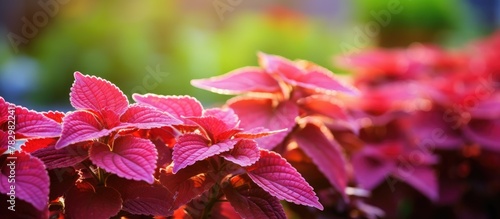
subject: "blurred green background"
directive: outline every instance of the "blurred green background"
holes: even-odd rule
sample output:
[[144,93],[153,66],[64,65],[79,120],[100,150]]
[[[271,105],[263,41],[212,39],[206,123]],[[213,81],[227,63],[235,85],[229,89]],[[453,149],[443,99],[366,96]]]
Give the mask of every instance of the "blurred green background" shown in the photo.
[[229,0],[144,1],[132,0],[121,1],[73,0],[43,0],[33,1],[0,0],[0,35],[4,38],[0,42],[0,95],[11,102],[39,110],[53,109],[70,110],[68,92],[72,84],[74,71],[100,76],[114,82],[129,98],[132,93],[182,94],[193,95],[209,106],[223,102],[227,97],[210,93],[193,87],[188,83],[191,79],[208,77],[222,74],[239,67],[257,64],[256,52],[260,51],[284,56],[291,59],[304,59],[313,61],[338,73],[346,73],[341,69],[336,69],[332,62],[335,55],[351,54],[374,46],[393,47],[407,46],[413,42],[433,43],[449,47],[458,46],[472,39],[491,33],[499,24],[500,5],[497,0],[377,0],[310,0],[306,1]]

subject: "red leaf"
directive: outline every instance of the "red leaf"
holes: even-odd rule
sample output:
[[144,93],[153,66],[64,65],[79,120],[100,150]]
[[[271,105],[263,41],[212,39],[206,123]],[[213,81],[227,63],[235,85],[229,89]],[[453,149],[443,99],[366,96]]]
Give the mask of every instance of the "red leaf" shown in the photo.
[[227,199],[242,218],[274,218],[272,219],[287,218],[281,205],[279,200],[260,188],[247,177],[236,176],[231,178],[230,183],[222,189]]
[[314,207],[323,210],[323,206],[319,202],[313,189],[297,171],[296,169],[291,166],[288,162],[277,153],[261,149],[260,158],[256,163],[251,166],[246,168],[249,176],[259,187],[276,197],[294,203]]
[[[42,161],[23,152],[16,152],[12,155],[3,155],[0,159],[0,163],[2,163],[2,167],[0,177],[0,193],[14,196],[31,204],[40,211],[46,208],[48,204],[49,188],[49,176]],[[11,186],[15,186],[14,191],[12,191]]]
[[153,108],[147,106],[135,105],[131,105],[121,117],[120,120],[124,123],[133,124],[133,126],[142,129],[146,129],[157,128],[182,123],[181,121],[173,117],[168,114],[161,112]]
[[52,146],[57,142],[57,139],[55,138],[42,138],[38,139],[29,139],[22,145],[21,146],[22,151],[32,154],[34,152],[38,150]]
[[303,108],[313,113],[323,115],[330,118],[335,119],[348,120],[349,116],[343,103],[334,97],[329,95],[313,95],[300,99],[298,103]]
[[174,198],[174,202],[172,206],[173,211],[181,206],[186,204],[193,199],[199,196],[210,189],[214,185],[216,181],[213,170],[209,165],[209,163],[204,161],[200,161],[191,166],[185,168],[180,170],[175,174],[173,173],[173,169],[171,168],[164,169],[160,174],[160,180],[161,184],[165,186],[170,192]]
[[41,113],[48,118],[49,118],[60,124],[61,124],[65,115],[65,113],[57,111],[50,111],[46,112]]
[[7,102],[3,99],[4,98],[0,96],[0,125],[4,123],[8,120],[8,116],[9,114],[8,112],[10,103]]
[[111,173],[113,173],[123,178],[135,180],[143,180],[151,184],[155,181],[153,175],[156,167],[157,157],[157,153],[155,145],[149,140],[138,138],[128,135],[126,136],[121,136],[115,139],[111,150],[109,146],[96,141],[90,150],[90,159],[93,163]]
[[6,151],[8,150],[8,145],[9,147],[8,140],[9,135],[8,133],[1,130],[0,131],[0,154],[2,154]]
[[270,75],[260,68],[256,67],[244,67],[232,71],[221,76],[212,77],[207,79],[192,80],[191,83],[193,86],[213,92],[223,94],[239,94],[249,92],[275,92],[280,91],[280,87],[277,81]]
[[58,137],[61,133],[61,125],[54,121],[46,117],[41,113],[26,109],[26,108],[17,106],[15,111],[16,121],[16,134],[20,134],[24,137],[38,137],[36,138],[45,137]]
[[238,141],[238,142],[231,151],[225,152],[220,155],[225,158],[227,160],[237,164],[241,166],[248,166],[253,164],[259,159],[260,153],[259,149],[257,146],[256,141],[247,139],[243,139]]
[[[47,169],[53,169],[58,168],[69,167],[79,163],[83,161],[88,158],[88,150],[91,144],[90,142],[84,142],[70,145],[66,147],[59,149],[55,149],[55,140],[45,148],[38,149],[30,154],[36,157],[43,161]],[[30,140],[25,143],[26,147],[36,147],[37,141],[35,141],[39,139]]]
[[176,173],[180,170],[188,166],[193,164],[198,161],[203,160],[209,157],[231,150],[237,142],[237,140],[228,140],[211,145],[209,145],[209,141],[202,136],[197,134],[185,134],[180,137],[176,145],[174,145],[173,152],[173,158],[174,164],[173,169],[173,173]]
[[422,166],[417,167],[413,167],[410,172],[404,171],[396,171],[392,174],[396,177],[410,185],[417,190],[427,197],[432,201],[437,201],[439,196],[438,185],[438,180],[434,171],[430,167]]
[[92,110],[99,113],[101,110],[106,108],[114,112],[119,115],[125,111],[128,105],[127,97],[123,94],[121,90],[109,81],[93,76],[84,75],[79,72],[74,72],[75,81],[71,89],[70,96],[70,101],[73,107],[77,109],[88,110]]
[[238,126],[239,120],[238,116],[235,113],[232,109],[228,108],[224,109],[216,108],[210,108],[212,109],[208,109],[203,112],[203,116],[211,116],[216,118],[222,121],[227,124],[227,126],[231,128],[235,128]]
[[180,120],[184,121],[183,117],[197,117],[202,116],[203,108],[200,102],[194,98],[189,96],[167,96],[151,94],[142,95],[138,94],[133,94],[133,98],[137,103],[144,104],[151,106],[160,110],[168,113]]
[[272,130],[288,129],[286,131],[269,136],[257,139],[258,146],[267,149],[272,149],[279,143],[283,141],[286,136],[292,129],[295,125],[295,119],[299,114],[298,107],[293,102],[282,102],[275,106],[272,99],[242,99],[238,98],[229,102],[229,107],[234,110],[241,120],[240,127],[248,130],[253,128],[262,127]]
[[86,111],[74,111],[76,112],[69,113],[63,120],[62,134],[55,146],[56,149],[59,149],[75,143],[86,141],[99,138],[111,134],[112,130],[105,129],[102,125],[97,119],[94,114]]
[[474,119],[469,122],[469,124],[463,128],[463,132],[465,136],[473,142],[475,142],[479,144],[483,147],[487,149],[496,151],[500,151],[500,145],[499,147],[500,137],[500,119],[492,120],[484,120]]
[[50,189],[49,200],[54,200],[64,195],[70,188],[74,186],[76,181],[78,180],[80,176],[76,170],[72,167],[69,167],[65,168],[60,168],[49,170],[48,172],[50,179]]
[[232,136],[230,135],[224,135],[225,138],[220,138],[221,134],[222,134],[227,131],[232,127],[230,127],[223,121],[217,118],[211,116],[208,116],[204,117],[192,117],[186,118],[193,122],[197,124],[207,136],[207,138],[208,138],[214,142],[218,142],[220,140],[224,140]]
[[141,181],[132,181],[121,178],[114,175],[112,175],[107,178],[106,182],[106,186],[116,189],[121,195],[123,202],[123,210],[132,214],[141,215],[169,216],[173,214],[173,210],[171,209],[173,200],[173,195],[166,188],[159,184],[153,184],[151,185]]
[[308,155],[328,180],[343,196],[347,201],[347,197],[345,194],[345,190],[347,185],[348,179],[346,168],[347,165],[344,157],[338,144],[335,140],[327,138],[320,127],[309,123],[292,136],[302,150]]
[[115,189],[106,187],[99,187],[95,188],[87,182],[79,183],[68,191],[65,197],[65,213],[69,218],[76,219],[107,219],[118,214],[121,208],[122,202],[120,195]]

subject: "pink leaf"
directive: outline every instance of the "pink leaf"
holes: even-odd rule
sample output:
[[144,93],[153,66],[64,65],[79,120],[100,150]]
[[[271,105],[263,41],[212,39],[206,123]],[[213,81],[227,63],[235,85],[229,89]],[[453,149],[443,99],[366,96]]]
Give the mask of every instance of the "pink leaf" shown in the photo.
[[143,215],[169,216],[174,213],[171,209],[173,200],[173,195],[166,188],[159,184],[150,184],[140,181],[132,181],[121,178],[114,175],[112,175],[107,178],[106,182],[106,186],[116,189],[121,195],[123,202],[123,210],[132,214]]
[[287,129],[288,130],[271,136],[264,137],[257,140],[259,148],[272,149],[279,143],[283,141],[286,136],[292,129],[295,125],[295,119],[299,114],[298,107],[293,102],[281,102],[275,106],[272,99],[242,99],[238,98],[229,102],[229,107],[234,110],[241,120],[240,127],[248,130],[249,129],[260,127],[265,127],[271,130]]
[[151,106],[160,110],[161,111],[166,112],[170,114],[176,118],[184,121],[183,117],[197,117],[202,116],[203,108],[200,102],[194,98],[189,96],[167,96],[151,94],[142,95],[138,94],[133,94],[133,98],[137,103],[144,104]]
[[[0,193],[14,196],[31,204],[40,211],[46,208],[48,204],[49,188],[49,176],[42,161],[35,157],[33,157],[26,153],[22,152],[16,152],[12,155],[4,155],[0,158],[1,168],[2,166],[0,177]],[[12,192],[12,186],[16,186]],[[15,171],[13,175],[11,171]]]
[[212,77],[207,79],[192,80],[191,83],[193,86],[213,92],[223,94],[239,94],[249,92],[275,92],[280,91],[280,87],[277,81],[270,75],[260,68],[256,67],[243,67],[245,68],[240,68],[221,76]]
[[297,171],[296,169],[291,166],[288,162],[277,153],[261,149],[260,158],[256,163],[251,166],[246,168],[249,176],[254,182],[267,192],[276,197],[294,203],[314,207],[323,210],[323,206],[319,202],[313,189]]
[[212,116],[226,123],[228,127],[232,128],[236,128],[239,122],[239,118],[238,117],[232,109],[228,108],[224,109],[216,108],[211,108],[213,109],[208,109],[203,112],[203,116]]
[[260,153],[259,149],[257,146],[256,141],[247,139],[243,139],[239,141],[238,142],[231,151],[225,152],[220,155],[223,157],[227,160],[237,164],[241,166],[248,166],[253,164],[259,159]]
[[67,217],[75,219],[101,219],[110,218],[116,215],[120,210],[122,205],[122,201],[119,193],[115,189],[106,187],[99,187],[95,188],[87,182],[78,183],[78,184],[68,191],[65,197],[65,213]]
[[249,130],[242,132],[241,132],[234,134],[234,138],[240,138],[253,139],[260,138],[268,136],[287,131],[287,129],[275,130],[271,131],[265,128],[261,127],[256,127],[258,128],[253,128]]
[[75,81],[71,89],[70,96],[70,101],[73,107],[84,110],[91,110],[98,112],[105,108],[113,111],[121,115],[126,109],[128,105],[127,97],[123,94],[121,90],[109,81],[93,76],[84,75],[79,72],[74,72]]
[[20,134],[24,137],[58,137],[61,133],[61,125],[54,121],[46,117],[41,113],[30,110],[23,107],[16,107],[15,113],[16,119],[16,134]]
[[283,79],[293,79],[301,77],[304,73],[295,63],[287,59],[280,56],[266,54],[259,51],[258,55],[259,65],[266,70],[267,73],[272,74],[279,75]]
[[62,128],[62,133],[60,138],[54,148],[59,149],[75,143],[86,141],[99,138],[107,135],[111,133],[112,131],[104,128],[100,122],[97,119],[94,114],[86,111],[77,111],[70,113],[64,118]]
[[357,89],[344,83],[340,82],[340,80],[334,77],[332,72],[324,68],[315,65],[306,70],[307,74],[301,76],[295,79],[296,83],[298,86],[314,90],[323,93],[336,92],[338,91],[350,94],[358,94]]
[[[84,142],[70,145],[66,147],[56,150],[54,146],[56,142],[55,139],[53,142],[47,145],[43,148],[37,150],[31,153],[31,155],[36,157],[43,161],[47,169],[53,169],[58,168],[69,167],[79,163],[83,161],[88,158],[88,150],[90,146],[91,142]],[[26,142],[24,147],[31,148],[36,147],[36,144],[44,145],[44,143],[38,139],[33,139]]]
[[172,211],[187,203],[207,191],[215,184],[217,175],[213,171],[208,162],[204,161],[200,161],[195,163],[195,164],[180,170],[174,174],[173,170],[170,166],[163,170],[160,174],[160,180],[161,184],[165,186],[170,192],[173,196],[174,202],[172,205]]
[[427,197],[432,201],[437,201],[439,196],[438,185],[438,180],[434,171],[430,167],[422,166],[412,168],[410,172],[406,171],[396,171],[393,173],[396,177],[410,185]]
[[347,201],[347,197],[345,194],[345,190],[347,185],[348,179],[346,168],[347,165],[339,145],[335,140],[327,138],[320,127],[309,123],[292,136],[299,146],[312,160],[329,181],[343,196]]
[[209,145],[209,141],[202,136],[197,134],[185,134],[180,137],[176,145],[174,145],[173,160],[174,162],[173,173],[176,173],[180,170],[188,166],[193,164],[198,161],[203,160],[209,157],[231,150],[237,142],[237,140],[228,140],[211,145]]
[[155,181],[153,175],[156,167],[157,157],[157,153],[155,145],[149,140],[138,138],[128,135],[126,136],[121,136],[115,139],[111,150],[109,146],[96,141],[90,150],[90,159],[93,163],[111,173],[113,173],[123,178],[135,180],[143,180],[151,184]]
[[227,199],[242,218],[274,218],[272,219],[287,218],[281,205],[279,200],[260,188],[247,177],[236,176],[231,178],[230,183],[222,189]]
[[142,129],[146,129],[157,128],[181,123],[181,121],[169,115],[170,114],[163,113],[153,108],[147,106],[135,105],[131,105],[124,114],[120,118],[121,122],[131,124],[135,127]]

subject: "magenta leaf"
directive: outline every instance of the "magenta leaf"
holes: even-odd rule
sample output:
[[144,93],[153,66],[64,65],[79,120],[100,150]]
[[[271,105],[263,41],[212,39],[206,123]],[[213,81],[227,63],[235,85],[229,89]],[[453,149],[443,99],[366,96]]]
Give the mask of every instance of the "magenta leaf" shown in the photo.
[[25,137],[38,137],[36,138],[45,137],[58,137],[61,133],[61,125],[45,116],[41,113],[26,109],[26,108],[17,106],[15,110],[16,122],[16,134]]
[[135,127],[142,129],[146,129],[157,128],[170,125],[183,123],[181,121],[173,117],[166,113],[161,112],[151,107],[139,105],[131,105],[120,118],[122,123],[131,124]]
[[90,142],[83,142],[75,144],[70,145],[66,147],[60,149],[56,149],[55,146],[56,140],[51,139],[53,140],[49,143],[47,139],[30,139],[22,146],[24,151],[29,152],[36,148],[40,148],[30,153],[31,155],[36,157],[43,161],[47,169],[53,169],[58,168],[69,167],[79,163],[83,161],[88,158],[88,150],[91,144]]
[[189,96],[167,96],[152,94],[147,94],[143,95],[137,94],[133,94],[133,99],[138,103],[148,105],[158,109],[161,111],[166,112],[170,114],[176,118],[184,121],[183,117],[197,117],[202,116],[203,108],[200,102],[194,98]]
[[360,187],[366,189],[372,189],[384,181],[385,178],[389,176],[394,169],[396,169],[396,163],[393,159],[388,159],[374,146],[367,145],[361,150],[354,154],[352,158],[352,164],[354,171],[355,177]]
[[432,201],[437,201],[439,196],[438,185],[438,180],[434,171],[429,167],[423,166],[413,167],[410,172],[406,171],[394,171],[394,176],[405,182],[420,192],[427,197]]
[[249,177],[260,187],[271,195],[280,199],[295,203],[296,204],[304,205],[314,207],[323,210],[323,206],[319,203],[318,198],[312,188],[298,172],[295,168],[290,165],[287,161],[278,154],[274,152],[261,149],[260,158],[256,163],[251,166],[246,168]]
[[113,173],[123,178],[135,180],[142,180],[151,184],[155,181],[153,175],[156,167],[157,157],[157,151],[155,145],[149,140],[139,138],[128,135],[126,136],[121,136],[115,139],[112,148],[100,142],[95,142],[90,149],[90,159],[93,163],[111,173]]
[[212,77],[207,79],[192,80],[191,83],[193,86],[213,92],[223,94],[239,94],[249,92],[275,92],[280,91],[280,87],[278,82],[270,75],[260,68],[256,67],[246,67],[237,69],[226,74],[221,76]]
[[246,139],[242,139],[238,141],[238,142],[234,147],[233,149],[227,152],[222,153],[221,156],[225,158],[227,160],[237,164],[241,166],[249,166],[253,164],[258,160],[260,156],[260,152],[256,142],[254,140]]
[[63,120],[62,133],[60,138],[54,148],[59,149],[75,143],[86,141],[99,138],[107,135],[111,133],[112,131],[104,128],[100,122],[97,119],[94,114],[86,111],[76,111],[68,114]]
[[[14,196],[31,204],[40,211],[46,208],[48,204],[49,188],[50,183],[48,174],[42,161],[23,152],[16,152],[12,155],[2,155],[0,158],[1,168],[2,166],[0,177],[0,193]],[[15,186],[13,192],[11,186]],[[12,175],[11,171],[15,171]]]
[[233,109],[239,117],[241,121],[240,126],[242,128],[248,130],[259,127],[265,127],[271,130],[276,130],[287,129],[287,131],[282,132],[269,136],[257,139],[258,146],[269,150],[274,148],[279,143],[283,141],[286,136],[292,129],[296,125],[295,120],[299,113],[297,105],[289,101],[280,103],[275,106],[272,99],[243,99],[237,98],[229,102],[229,107]]
[[286,218],[285,213],[281,205],[279,200],[260,188],[247,177],[236,176],[231,178],[230,183],[222,189],[227,199],[239,215],[243,218],[271,218],[275,219]]
[[210,167],[208,162],[200,161],[195,163],[195,164],[180,170],[174,174],[172,167],[167,167],[167,169],[163,169],[160,175],[160,180],[161,184],[167,188],[173,196],[174,202],[172,206],[172,211],[187,203],[207,191],[215,184],[216,176],[212,169]]
[[283,57],[275,55],[271,55],[260,52],[259,51],[258,56],[259,65],[265,69],[267,73],[271,74],[278,75],[284,80],[289,79],[293,79],[301,77],[304,73],[295,63]]
[[132,181],[121,178],[114,175],[112,175],[107,178],[106,182],[106,186],[116,189],[121,195],[123,202],[122,210],[126,211],[133,214],[142,215],[169,216],[174,213],[171,209],[173,199],[173,195],[164,187],[160,184],[150,184],[140,181]]
[[210,108],[212,109],[208,109],[203,112],[203,116],[211,116],[217,118],[225,123],[226,123],[229,128],[235,128],[238,126],[239,120],[238,116],[235,113],[231,108],[219,109],[221,108]]
[[65,200],[65,213],[67,217],[75,219],[103,219],[110,218],[115,215],[120,211],[122,205],[122,201],[119,193],[115,189],[107,187],[98,187],[94,188],[89,182],[83,182],[77,184],[66,193]]
[[121,90],[109,81],[93,76],[84,75],[79,72],[74,73],[75,80],[70,93],[70,101],[73,107],[77,109],[88,110],[99,112],[103,109],[106,108],[114,112],[119,115],[125,111],[128,105],[127,97],[123,94]]
[[293,138],[299,146],[312,160],[329,181],[343,196],[346,200],[345,190],[347,185],[348,179],[346,168],[347,165],[339,144],[333,139],[327,138],[319,126],[309,123],[293,135]]
[[176,173],[180,170],[188,166],[193,164],[198,161],[203,160],[209,157],[231,150],[237,142],[237,140],[228,140],[209,145],[210,141],[202,136],[197,134],[186,134],[181,136],[176,144],[173,149],[173,158],[174,164],[173,169],[173,173]]

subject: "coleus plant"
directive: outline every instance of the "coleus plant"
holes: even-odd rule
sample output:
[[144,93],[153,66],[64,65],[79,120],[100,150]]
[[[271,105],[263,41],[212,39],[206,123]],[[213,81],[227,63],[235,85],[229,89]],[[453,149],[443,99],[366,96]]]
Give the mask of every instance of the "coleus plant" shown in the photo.
[[204,109],[197,99],[186,96],[163,96],[151,94],[142,95],[134,94],[135,104],[130,104],[127,98],[115,85],[103,79],[75,72],[75,80],[70,93],[70,101],[75,110],[70,112],[35,112],[16,105],[14,113],[10,109],[14,106],[0,98],[2,151],[7,151],[12,144],[5,140],[13,132],[7,132],[8,115],[16,115],[15,139],[21,143],[21,150],[1,156],[2,172],[0,176],[0,193],[9,195],[11,191],[7,161],[16,156],[16,199],[22,200],[21,206],[27,206],[14,212],[2,209],[7,215],[24,214],[28,217],[45,218],[50,217],[84,218],[105,218],[134,215],[171,216],[199,218],[207,218],[213,215],[238,215],[244,218],[286,218],[280,199],[298,204],[323,209],[312,188],[288,162],[278,154],[261,147],[255,139],[281,133],[287,130],[269,130],[263,127],[248,129],[240,125],[240,118],[230,109]]
[[260,146],[267,149],[273,149],[284,155],[289,161],[302,171],[308,181],[319,182],[316,189],[327,189],[333,186],[337,190],[337,194],[345,200],[348,200],[345,191],[349,179],[347,171],[348,166],[342,150],[328,129],[326,125],[338,125],[353,130],[357,130],[356,122],[348,115],[342,103],[338,101],[338,96],[347,94],[356,96],[357,90],[343,82],[330,71],[315,64],[304,60],[292,61],[279,56],[258,53],[260,67],[246,67],[235,70],[224,75],[210,78],[193,80],[192,84],[197,87],[222,94],[235,94],[240,95],[228,101],[227,106],[237,114],[241,121],[241,127],[251,129],[261,127],[266,127],[272,129],[287,129],[287,131],[274,135],[265,137],[257,140]]

